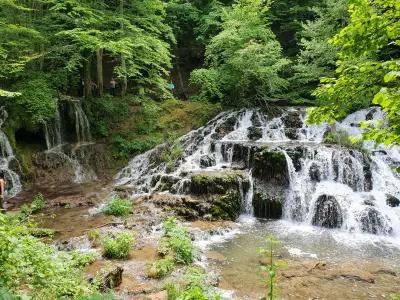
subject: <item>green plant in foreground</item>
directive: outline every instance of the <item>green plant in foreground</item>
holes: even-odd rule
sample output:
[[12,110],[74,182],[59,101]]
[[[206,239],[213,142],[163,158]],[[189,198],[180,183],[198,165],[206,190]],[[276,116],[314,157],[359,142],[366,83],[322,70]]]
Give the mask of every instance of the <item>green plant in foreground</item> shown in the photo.
[[82,296],[93,294],[97,289],[88,283],[83,274],[80,253],[73,254],[62,252],[56,250],[30,234],[33,224],[28,224],[18,215],[4,214],[0,214],[0,298],[3,299],[3,294],[9,293],[8,299],[18,299],[22,298],[37,299],[72,299]]
[[175,218],[169,218],[163,223],[163,227],[165,231],[165,239],[163,239],[159,246],[159,252],[164,252],[169,251],[173,255],[176,262],[178,263],[189,264],[193,262],[194,258],[195,250],[189,233],[186,228],[183,227],[178,224]]
[[164,286],[167,292],[167,299],[170,300],[217,300],[221,299],[220,295],[216,293],[214,287],[213,287],[206,283],[207,276],[204,271],[198,268],[194,267],[190,267],[180,279],[178,283],[168,283]]
[[134,243],[134,238],[132,234],[128,232],[120,232],[115,238],[107,237],[104,239],[102,244],[103,248],[103,256],[107,258],[118,259],[127,259],[129,255],[129,251],[130,251]]
[[267,288],[268,288],[267,295],[264,299],[268,300],[272,300],[276,299],[277,290],[276,287],[276,276],[278,268],[284,264],[280,261],[276,261],[274,256],[274,252],[279,243],[274,237],[273,235],[269,235],[266,240],[266,245],[264,248],[260,248],[259,251],[262,255],[266,255],[268,261],[267,265],[262,267],[262,270],[266,272],[266,276],[265,281]]
[[125,216],[129,215],[132,211],[132,202],[128,200],[124,200],[118,197],[114,197],[116,198],[111,199],[102,210],[104,214],[108,215],[119,216]]
[[148,271],[148,275],[150,278],[154,278],[158,279],[163,277],[171,272],[174,268],[174,262],[173,258],[168,256],[169,257],[162,258],[155,261],[150,267]]
[[34,197],[34,198],[31,204],[31,210],[33,214],[40,212],[44,208],[45,204],[45,200],[43,194],[39,193]]

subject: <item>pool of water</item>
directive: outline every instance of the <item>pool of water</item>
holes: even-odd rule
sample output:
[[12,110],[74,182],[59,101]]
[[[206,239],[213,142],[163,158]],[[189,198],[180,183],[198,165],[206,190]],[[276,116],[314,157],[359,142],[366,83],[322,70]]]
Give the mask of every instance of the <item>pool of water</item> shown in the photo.
[[[400,240],[393,237],[387,237],[364,234],[353,234],[336,230],[330,230],[288,222],[283,220],[271,221],[246,218],[240,225],[238,233],[225,239],[221,236],[221,240],[210,245],[209,249],[224,256],[224,262],[215,263],[221,274],[220,289],[235,291],[236,299],[259,299],[264,295],[265,287],[260,266],[264,258],[260,255],[258,249],[265,246],[266,235],[272,234],[280,242],[275,251],[277,258],[283,260],[287,266],[278,271],[278,284],[283,290],[281,294],[283,299],[365,299],[370,297],[389,298],[391,293],[396,291],[393,287],[393,278],[375,275],[387,272],[391,269],[395,272],[400,270]],[[322,262],[327,265],[319,271],[313,267]],[[399,276],[391,276],[398,280]],[[344,294],[344,289],[350,294]],[[374,280],[373,284],[368,282]]]

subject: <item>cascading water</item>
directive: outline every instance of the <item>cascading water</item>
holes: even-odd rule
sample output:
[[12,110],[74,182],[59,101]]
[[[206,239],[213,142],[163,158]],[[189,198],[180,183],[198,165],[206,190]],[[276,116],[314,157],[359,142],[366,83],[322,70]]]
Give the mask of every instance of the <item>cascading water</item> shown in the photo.
[[91,140],[90,125],[87,117],[83,110],[81,101],[77,100],[79,101],[72,101],[73,109],[74,107],[75,123],[76,135],[78,143],[90,142]]
[[[63,101],[59,100],[57,102],[57,108],[54,115],[54,118],[44,124],[44,129],[47,148],[49,153],[57,154],[60,158],[62,160],[68,161],[74,170],[75,175],[74,182],[79,183],[90,180],[96,179],[96,176],[92,170],[88,170],[79,162],[85,159],[84,155],[85,151],[80,151],[82,147],[90,145],[91,138],[90,125],[87,117],[83,110],[82,105],[80,100],[68,99]],[[75,140],[72,142],[76,145],[70,145],[70,143],[64,139],[66,128],[65,120],[66,116],[61,114],[61,109],[63,105],[68,107],[72,111],[75,133]]]
[[[18,161],[14,155],[12,148],[8,139],[5,133],[0,130],[0,170],[4,172],[6,183],[6,194],[7,198],[14,196],[22,190],[22,186],[18,172],[21,173],[21,168]],[[0,107],[0,128],[6,120],[8,115],[4,107]]]
[[[250,189],[242,194],[243,202],[242,209],[244,214],[254,213],[258,217],[278,217],[282,214],[285,219],[297,222],[331,228],[340,228],[346,231],[400,236],[400,209],[399,205],[400,191],[400,177],[392,168],[400,165],[400,154],[398,148],[386,149],[381,146],[374,148],[372,143],[365,143],[368,152],[358,149],[350,149],[334,145],[327,145],[323,143],[324,136],[329,128],[327,125],[311,126],[305,123],[306,113],[305,108],[275,108],[267,110],[256,109],[224,112],[203,127],[184,136],[177,141],[184,151],[172,169],[158,159],[159,155],[169,149],[171,145],[163,145],[136,157],[116,177],[117,185],[126,185],[131,187],[134,194],[150,193],[165,190],[175,193],[187,193],[190,185],[190,174],[202,171],[223,171],[227,169],[245,170],[250,183]],[[357,112],[336,125],[336,131],[345,131],[352,135],[361,133],[360,122],[378,120],[384,117],[378,107]],[[174,183],[170,185],[160,184],[167,178]]]

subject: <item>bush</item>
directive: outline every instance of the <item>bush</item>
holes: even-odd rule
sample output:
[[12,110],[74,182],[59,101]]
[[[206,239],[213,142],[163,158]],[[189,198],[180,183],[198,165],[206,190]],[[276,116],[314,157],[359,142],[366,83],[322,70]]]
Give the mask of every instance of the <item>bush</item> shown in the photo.
[[136,140],[130,141],[119,135],[114,138],[114,143],[117,152],[117,156],[121,158],[129,158],[134,155],[140,154],[149,150],[153,148],[158,144],[159,144],[163,141],[152,136],[149,136],[141,140]]
[[132,202],[128,200],[124,200],[118,197],[114,197],[116,198],[111,199],[102,210],[104,214],[108,215],[119,216],[125,216],[129,215],[132,211]]
[[[73,298],[81,296],[89,295],[95,292],[95,288],[88,283],[83,274],[80,262],[80,254],[71,254],[57,251],[54,247],[45,244],[35,237],[30,234],[32,224],[27,225],[19,215],[0,214],[0,294],[6,291],[17,296],[25,296],[25,298],[42,299],[50,299]],[[15,297],[9,299],[20,299]]]
[[158,279],[163,277],[171,272],[174,268],[174,262],[173,258],[168,256],[168,257],[163,258],[156,261],[152,264],[148,272],[148,276],[151,278],[155,278]]
[[115,238],[107,237],[103,240],[103,256],[107,258],[116,259],[126,259],[129,257],[129,253],[134,243],[134,238],[132,234],[127,232],[123,232],[118,234]]
[[193,262],[194,258],[194,247],[190,236],[187,230],[183,227],[177,224],[176,219],[172,218],[168,218],[163,225],[165,231],[165,235],[166,239],[160,244],[159,251],[160,253],[166,249],[168,249],[171,254],[174,258],[177,263],[189,264]]
[[89,240],[92,246],[93,247],[97,247],[99,245],[100,239],[100,234],[99,230],[95,229],[91,229],[87,234]]
[[363,144],[362,140],[358,140],[350,136],[347,132],[340,130],[336,131],[331,131],[326,134],[323,142],[327,144],[334,144],[342,146],[351,149],[363,150]]
[[187,270],[177,284],[170,283],[166,284],[165,288],[167,292],[167,300],[215,300],[221,299],[220,295],[216,293],[213,287],[206,283],[206,275],[203,271],[198,268],[192,267]]
[[34,197],[34,198],[32,202],[30,208],[31,206],[31,212],[34,214],[40,212],[45,206],[45,200],[43,194],[39,193]]

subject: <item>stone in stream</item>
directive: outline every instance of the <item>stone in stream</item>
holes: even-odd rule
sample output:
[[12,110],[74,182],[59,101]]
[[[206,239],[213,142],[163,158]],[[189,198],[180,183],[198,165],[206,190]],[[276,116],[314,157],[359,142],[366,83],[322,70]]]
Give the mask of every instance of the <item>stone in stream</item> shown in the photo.
[[392,207],[399,207],[400,205],[400,199],[397,198],[389,194],[386,194],[386,199],[387,197],[386,201],[387,205],[391,206]]
[[342,211],[338,202],[333,196],[327,195],[321,195],[316,202],[316,206],[314,216],[312,220],[312,224],[318,226],[329,228],[341,228],[343,221]]
[[289,177],[286,159],[283,153],[278,150],[274,151],[266,149],[263,149],[254,155],[254,165],[253,169],[254,185],[253,203],[254,213],[255,217],[268,218],[272,218],[276,219],[282,217],[282,205],[286,196],[286,191],[289,185]]
[[262,129],[259,127],[252,126],[248,128],[248,132],[247,136],[249,140],[254,141],[259,139],[262,138],[263,134]]
[[361,231],[366,232],[374,234],[389,234],[391,233],[393,229],[389,226],[388,225],[386,220],[378,210],[372,207],[367,207],[362,213],[360,217],[359,218],[361,225]]
[[213,166],[215,166],[216,162],[215,157],[213,155],[205,154],[207,155],[202,155],[200,158],[200,166],[201,168],[205,168]]
[[104,293],[111,289],[118,287],[122,282],[122,280],[123,268],[118,266],[117,266],[102,277],[100,281],[99,290]]

